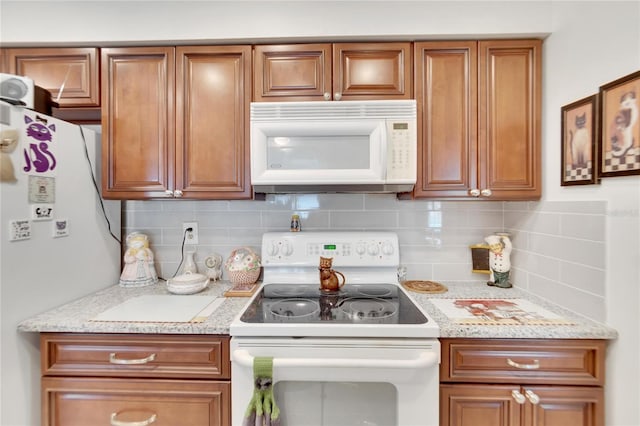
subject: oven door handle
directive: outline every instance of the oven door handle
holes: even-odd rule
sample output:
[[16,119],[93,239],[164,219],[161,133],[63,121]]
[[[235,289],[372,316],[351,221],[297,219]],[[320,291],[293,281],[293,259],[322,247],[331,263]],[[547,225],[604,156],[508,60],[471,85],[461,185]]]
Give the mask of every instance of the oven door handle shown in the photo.
[[[422,352],[416,359],[387,359],[331,358],[326,359],[314,358],[273,358],[273,368],[297,368],[301,367],[318,368],[379,368],[402,369],[409,369],[426,368],[438,364],[439,360],[439,354],[432,352]],[[233,352],[232,361],[243,367],[252,367],[254,359],[247,350],[238,349]]]

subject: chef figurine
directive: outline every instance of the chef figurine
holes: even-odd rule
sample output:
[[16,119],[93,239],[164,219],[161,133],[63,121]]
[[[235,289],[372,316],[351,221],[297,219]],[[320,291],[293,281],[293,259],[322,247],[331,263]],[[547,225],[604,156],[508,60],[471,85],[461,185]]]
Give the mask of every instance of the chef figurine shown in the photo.
[[158,279],[154,264],[154,256],[149,246],[148,236],[139,232],[131,232],[126,239],[127,249],[124,255],[124,265],[119,284],[124,287],[139,287],[157,283]]
[[512,245],[508,235],[500,233],[501,234],[492,235],[485,238],[486,243],[489,245],[489,255],[490,277],[489,281],[487,283],[488,285],[503,288],[510,288],[513,286],[509,281],[510,270],[511,266],[510,261],[510,256],[512,249]]

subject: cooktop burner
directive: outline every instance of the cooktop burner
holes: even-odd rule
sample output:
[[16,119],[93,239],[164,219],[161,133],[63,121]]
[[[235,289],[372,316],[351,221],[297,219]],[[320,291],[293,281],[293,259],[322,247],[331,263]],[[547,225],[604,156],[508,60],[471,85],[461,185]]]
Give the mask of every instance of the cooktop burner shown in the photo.
[[259,294],[245,311],[240,320],[247,323],[307,323],[322,322],[328,324],[362,323],[373,324],[423,324],[429,321],[396,284],[359,284],[345,285],[341,290],[331,293],[321,291],[318,285],[308,284],[273,284],[265,285]]

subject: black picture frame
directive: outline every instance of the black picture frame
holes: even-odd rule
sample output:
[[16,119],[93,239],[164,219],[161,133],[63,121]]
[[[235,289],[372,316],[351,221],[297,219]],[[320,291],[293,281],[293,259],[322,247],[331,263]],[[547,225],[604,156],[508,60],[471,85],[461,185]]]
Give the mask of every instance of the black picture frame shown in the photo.
[[561,186],[586,185],[599,183],[597,168],[597,155],[596,144],[599,120],[598,115],[598,93],[567,104],[561,108]]

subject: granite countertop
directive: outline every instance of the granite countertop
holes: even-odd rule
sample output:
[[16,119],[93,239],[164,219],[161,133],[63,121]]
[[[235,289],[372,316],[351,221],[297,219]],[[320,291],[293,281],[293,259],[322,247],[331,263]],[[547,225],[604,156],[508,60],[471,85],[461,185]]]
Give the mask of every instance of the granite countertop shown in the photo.
[[[516,288],[504,289],[487,286],[483,283],[444,283],[449,291],[439,294],[409,293],[440,326],[440,337],[465,338],[544,338],[613,339],[617,338],[616,330],[561,308],[542,299],[535,297]],[[125,288],[115,285],[22,321],[18,326],[18,330],[24,332],[126,333],[177,334],[228,334],[231,322],[249,301],[247,297],[228,297],[205,321],[197,323],[110,322],[90,321],[97,315],[136,296],[169,294],[162,282],[155,285],[137,288]],[[525,299],[572,322],[571,325],[463,325],[453,322],[430,301],[445,298],[465,299],[470,298],[493,299],[498,298]],[[225,291],[231,287],[230,282],[211,282],[207,289],[197,295],[223,297]]]

